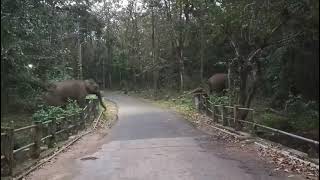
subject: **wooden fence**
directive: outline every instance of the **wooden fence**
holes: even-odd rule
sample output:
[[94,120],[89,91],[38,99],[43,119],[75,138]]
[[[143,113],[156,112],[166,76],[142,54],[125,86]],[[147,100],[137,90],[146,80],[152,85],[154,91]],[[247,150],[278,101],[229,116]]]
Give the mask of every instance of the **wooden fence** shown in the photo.
[[[12,126],[13,127],[1,127],[1,176],[12,176],[14,168],[16,164],[15,154],[22,153],[25,155],[29,154],[31,158],[36,159],[40,157],[41,149],[42,146],[45,145],[49,148],[53,148],[59,140],[65,140],[71,135],[76,133],[80,130],[85,129],[86,125],[97,116],[98,112],[97,103],[97,99],[87,101],[87,104],[79,113],[57,119],[53,118],[47,121],[43,122],[36,122],[29,126],[23,127],[16,129]],[[32,138],[31,139],[31,143],[22,146],[17,149],[14,149],[14,145],[16,140],[15,134],[22,133],[26,135],[30,134]],[[58,136],[63,137],[59,139]]]
[[[209,116],[211,116],[213,122],[220,123],[224,126],[229,126],[235,128],[236,130],[240,130],[244,127],[242,126],[245,125],[251,129],[251,133],[255,133],[259,127],[260,128],[269,131],[282,134],[293,138],[301,140],[314,145],[318,150],[319,146],[319,141],[317,141],[300,136],[287,132],[277,129],[260,124],[256,122],[254,117],[255,111],[254,109],[248,108],[244,108],[237,105],[232,106],[222,105],[217,105],[210,101],[208,97],[203,95],[204,94],[197,94],[194,98],[198,98],[199,104],[198,110],[202,111],[206,111],[204,112]],[[240,110],[241,111],[247,111],[245,112],[249,114],[248,115],[246,120],[240,119],[238,118]]]

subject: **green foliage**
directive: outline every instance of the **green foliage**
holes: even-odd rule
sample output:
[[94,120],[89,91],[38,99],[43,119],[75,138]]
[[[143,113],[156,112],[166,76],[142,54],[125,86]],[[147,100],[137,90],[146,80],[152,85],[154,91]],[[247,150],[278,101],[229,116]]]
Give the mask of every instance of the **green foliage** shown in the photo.
[[60,107],[48,106],[44,106],[40,107],[40,109],[33,114],[33,121],[38,122],[43,122],[47,121],[51,119],[58,119],[62,117],[65,117],[73,115],[80,113],[81,109],[75,101],[70,101],[70,103],[68,103],[65,109],[64,109]]
[[72,73],[73,68],[69,67],[53,67],[47,74],[47,78],[51,81],[60,81],[69,79],[73,79],[71,75]]
[[189,111],[194,110],[194,104],[191,96],[183,96],[183,97],[175,99],[170,100],[173,102],[182,109],[186,111]]
[[97,96],[93,94],[90,94],[86,96],[86,99],[91,99],[89,100],[97,99]]
[[310,112],[304,112],[306,113],[301,113],[296,116],[291,115],[287,117],[282,116],[270,113],[264,113],[260,115],[257,116],[258,120],[263,124],[267,126],[279,129],[290,132],[303,133],[317,129],[319,126],[319,117],[318,113],[316,114],[310,114]]
[[[32,83],[33,79],[40,79],[43,81],[58,81],[68,79],[72,79],[77,73],[75,70],[77,66],[78,54],[77,36],[78,34],[77,29],[79,25],[80,31],[79,37],[81,42],[90,40],[95,34],[95,37],[101,36],[102,22],[90,10],[91,2],[85,1],[34,1],[30,0],[20,1],[13,1],[5,0],[1,2],[1,85],[2,91],[1,96],[2,110],[10,106],[9,102],[12,104],[17,104],[24,105],[19,109],[24,109],[24,106],[36,106],[39,101],[33,101],[41,95],[41,90]],[[86,50],[82,53],[86,56]],[[13,86],[15,91],[10,90]]]
[[305,132],[312,131],[319,128],[319,103],[312,101],[305,102],[301,96],[296,96],[298,97],[291,96],[287,102],[286,111],[286,116],[283,115],[279,115],[271,113],[264,112],[264,113],[257,114],[256,118],[265,125],[279,129],[291,132]]
[[293,121],[286,117],[285,117],[277,115],[270,113],[263,113],[261,114],[256,116],[256,118],[258,118],[260,122],[261,123],[267,126],[291,132],[294,128],[291,123]]
[[281,61],[283,57],[287,51],[287,48],[285,47],[281,47],[277,49],[276,48],[275,52],[271,53],[267,57],[264,63],[265,65],[266,73],[265,71],[266,86],[265,84],[266,90],[266,91],[269,95],[276,91],[279,86],[279,76],[281,69]]
[[310,112],[310,114],[312,114],[316,116],[316,114],[315,112],[319,111],[319,103],[318,103],[315,101],[307,101],[307,102],[299,95],[300,96],[296,96],[290,95],[288,100],[286,102],[286,111],[290,113],[291,114],[298,114],[304,112]]
[[221,96],[214,94],[213,94],[209,96],[209,100],[214,104],[223,105],[228,105],[230,101],[230,97],[228,96]]
[[288,101],[286,102],[287,108],[286,106],[286,110],[289,115],[290,119],[292,119],[292,120],[291,124],[297,129],[302,129],[311,130],[317,127],[319,128],[319,105],[320,104],[315,101],[309,101],[305,102],[305,100],[300,96],[290,96]]

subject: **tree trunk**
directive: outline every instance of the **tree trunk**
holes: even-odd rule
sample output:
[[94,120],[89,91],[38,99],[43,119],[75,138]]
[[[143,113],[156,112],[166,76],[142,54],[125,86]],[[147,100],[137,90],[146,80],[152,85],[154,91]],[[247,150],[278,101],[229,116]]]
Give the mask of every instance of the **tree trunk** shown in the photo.
[[200,79],[202,83],[204,80],[203,76],[204,74],[204,47],[205,49],[204,45],[205,47],[204,38],[204,29],[202,20],[199,21],[201,21],[200,26]]
[[106,86],[106,82],[105,71],[105,60],[103,57],[102,62],[102,74],[103,88],[107,87]]
[[181,48],[179,48],[179,52],[177,53],[179,53],[179,57],[177,58],[179,58],[180,72],[179,71],[180,77],[180,91],[183,92],[184,88],[184,69],[183,56],[183,52]]
[[119,67],[119,85],[121,89],[122,76],[121,69]]
[[7,85],[6,81],[7,81],[6,65],[5,61],[8,60],[2,57],[1,58],[1,116],[5,113],[6,113],[8,108],[7,107]]
[[239,71],[240,77],[240,89],[239,96],[240,94],[239,101],[240,105],[244,107],[245,105],[246,100],[247,96],[247,91],[246,93],[247,87],[247,79],[248,73],[246,69],[247,68],[245,64],[242,64],[240,68],[240,73]]
[[111,71],[108,72],[109,83],[109,87],[111,90],[112,86],[112,75]]
[[79,45],[79,49],[78,56],[79,54],[78,64],[79,72],[78,79],[81,80],[83,79],[82,63],[82,53],[81,48],[82,50],[82,46],[80,42],[81,41],[78,41]]
[[[179,32],[178,45],[177,50],[178,48],[178,56],[179,66],[180,84],[180,91],[183,92],[184,88],[184,70],[183,53],[183,32],[182,28],[179,28]],[[180,10],[179,15],[179,21],[181,27],[183,23],[182,16],[182,10],[183,12],[182,3],[184,2],[180,1],[179,6],[180,6],[179,9]]]
[[227,89],[228,89],[229,102],[229,106],[232,106],[233,102],[233,95],[232,97],[233,93],[232,94],[233,90],[233,87],[231,85],[231,71],[232,73],[231,67],[231,63],[229,63],[228,66],[228,76],[227,81],[228,85]]
[[82,80],[82,56],[81,47],[82,49],[81,45],[80,32],[80,23],[78,23],[78,79],[81,80]]
[[[152,17],[152,56],[153,66],[157,65],[156,64],[155,46],[155,25],[154,8],[152,3],[151,11],[152,15],[151,19]],[[155,70],[153,70],[153,83],[154,95],[158,94],[157,93],[157,75]]]

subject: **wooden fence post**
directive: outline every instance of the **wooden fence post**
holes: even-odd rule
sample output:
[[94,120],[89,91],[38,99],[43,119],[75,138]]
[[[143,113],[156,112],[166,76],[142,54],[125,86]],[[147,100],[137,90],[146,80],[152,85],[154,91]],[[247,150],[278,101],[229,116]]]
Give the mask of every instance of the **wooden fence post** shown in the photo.
[[[14,130],[13,128],[9,128],[4,131],[5,135],[1,136],[1,157],[3,154],[5,162],[2,161],[1,164],[1,176],[12,176],[13,172],[14,160],[13,156],[14,144]],[[7,163],[7,169],[3,172],[2,168],[5,167],[5,163]]]
[[216,121],[216,113],[215,108],[216,110],[214,103],[212,106],[212,117],[214,124]]
[[252,117],[251,115],[252,122],[254,122],[254,124],[253,124],[251,132],[253,135],[256,134],[257,130],[256,122],[254,118],[255,111],[253,109],[252,113]]
[[199,94],[195,94],[193,97],[194,101],[194,104],[196,108],[197,112],[200,112],[200,98]]
[[206,113],[207,106],[206,102],[206,99],[207,98],[203,97],[203,111],[202,111],[205,115]]
[[75,128],[77,132],[81,129],[81,120],[79,114],[80,113],[75,113],[74,116],[75,124]]
[[49,124],[49,132],[51,136],[48,141],[48,148],[53,148],[56,140],[56,133],[55,135],[56,131],[56,119],[54,118],[52,118],[51,122]]
[[240,124],[238,120],[238,111],[239,105],[234,105],[233,111],[234,117],[234,126],[236,130],[240,130],[241,126],[240,128]]
[[99,111],[99,102],[97,98],[96,100],[95,103],[96,101],[94,109],[95,111],[95,118],[97,118]]
[[90,114],[90,121],[93,121],[95,116],[95,100],[91,100],[91,106],[89,114]]
[[71,123],[70,123],[73,127],[70,129],[72,134],[76,134],[77,132],[77,127],[76,114],[72,114],[70,117],[70,119]]
[[210,115],[210,110],[211,104],[209,102],[209,98],[207,97],[205,98],[206,104],[206,115]]
[[69,127],[72,125],[72,121],[71,120],[70,121],[71,117],[70,115],[68,118],[66,116],[65,120],[66,124],[66,128],[67,140],[70,135],[71,133],[72,135],[72,128]]
[[92,107],[93,113],[93,119],[95,119],[97,115],[97,101],[98,100],[94,99],[93,108]]
[[81,123],[80,127],[82,130],[85,129],[85,125],[84,114],[84,110],[82,109],[79,114],[80,123]]
[[199,94],[199,113],[202,113],[203,111],[203,107],[204,107],[203,103],[203,99],[202,94]]
[[87,122],[87,120],[89,116],[88,111],[89,113],[89,107],[90,109],[89,104],[87,104],[87,107],[84,112],[84,125],[86,128]]
[[67,140],[69,136],[69,131],[68,127],[69,123],[67,122],[66,117],[62,117],[61,120],[61,124],[62,130],[63,130],[65,131],[61,133],[62,139]]
[[31,149],[31,157],[34,158],[38,158],[40,155],[41,138],[42,134],[42,122],[35,122],[36,127],[34,129],[33,138],[34,144]]
[[223,126],[227,126],[227,122],[225,116],[225,108],[222,104],[221,109],[222,107],[221,114],[221,115]]

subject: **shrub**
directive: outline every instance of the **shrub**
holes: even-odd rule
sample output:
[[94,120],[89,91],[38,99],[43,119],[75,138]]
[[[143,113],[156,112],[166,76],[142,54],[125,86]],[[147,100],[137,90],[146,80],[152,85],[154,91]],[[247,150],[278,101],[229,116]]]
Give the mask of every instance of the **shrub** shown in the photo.
[[229,96],[219,96],[215,94],[211,95],[210,94],[209,99],[210,101],[214,103],[212,104],[217,104],[221,105],[220,104],[224,105],[228,105],[230,101],[230,100]]
[[34,113],[32,119],[36,122],[44,122],[49,120],[53,118],[59,118],[68,116],[79,113],[81,110],[81,109],[75,101],[70,101],[67,105],[65,109],[61,108],[62,107],[46,106],[40,106],[40,109]]

